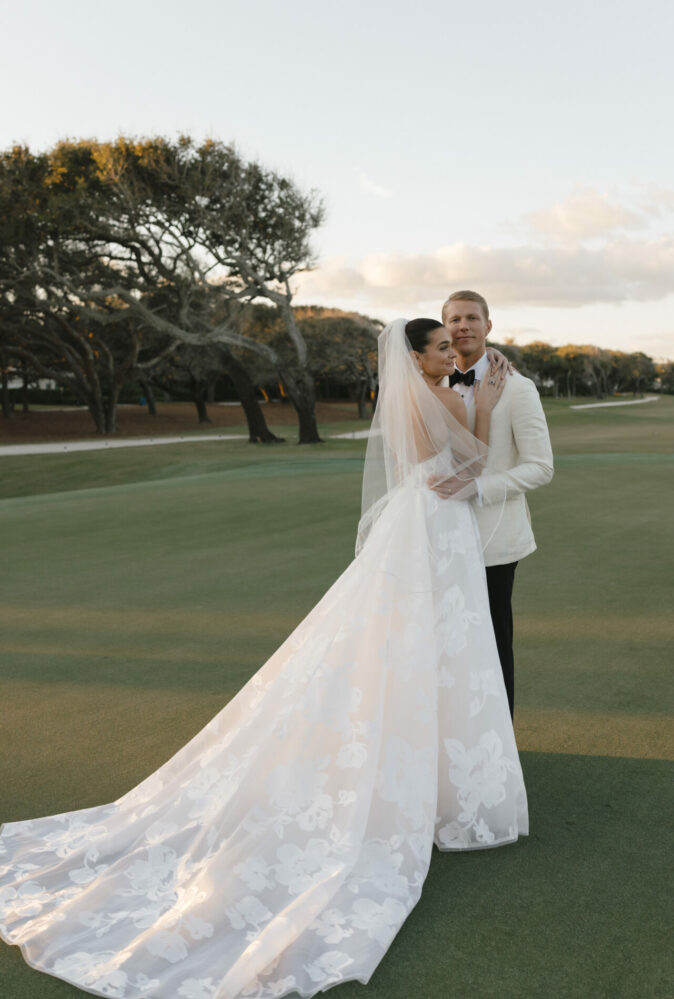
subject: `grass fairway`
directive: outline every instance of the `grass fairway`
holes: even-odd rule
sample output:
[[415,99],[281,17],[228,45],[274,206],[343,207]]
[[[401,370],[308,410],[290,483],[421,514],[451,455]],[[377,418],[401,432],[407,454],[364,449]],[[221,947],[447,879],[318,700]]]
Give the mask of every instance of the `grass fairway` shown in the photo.
[[[518,567],[516,586],[517,729],[531,806],[531,837],[507,849],[434,857],[423,896],[365,992],[360,985],[342,985],[334,995],[349,999],[669,999],[674,991],[666,943],[668,840],[672,769],[670,666],[672,655],[672,487],[674,483],[674,398],[638,406],[574,412],[564,400],[547,405],[558,469],[553,483],[530,497],[539,550]],[[263,662],[351,560],[358,511],[363,442],[337,441],[304,449],[291,444],[264,447],[233,441],[0,460],[4,600],[2,606],[0,820],[7,821],[79,808],[115,799],[152,771],[194,734]],[[80,991],[25,967],[17,948],[0,947],[0,999],[76,999]]]

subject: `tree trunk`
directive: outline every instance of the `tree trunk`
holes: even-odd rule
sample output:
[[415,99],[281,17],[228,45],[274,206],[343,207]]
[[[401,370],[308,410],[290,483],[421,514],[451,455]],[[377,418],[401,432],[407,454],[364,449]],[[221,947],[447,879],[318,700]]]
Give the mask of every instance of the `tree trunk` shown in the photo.
[[151,384],[147,381],[141,380],[139,382],[147,403],[148,415],[153,416],[157,415],[156,403]]
[[315,388],[312,376],[306,369],[291,373],[284,367],[279,367],[279,374],[298,417],[298,444],[322,443],[318,430],[315,413]]
[[206,382],[202,380],[191,378],[193,400],[197,410],[199,424],[208,424],[212,423],[208,415],[206,400],[206,393],[207,389]]
[[318,430],[315,413],[316,396],[313,376],[307,366],[307,356],[306,345],[297,325],[288,294],[284,302],[278,303],[297,354],[297,366],[290,377],[286,371],[282,378],[289,396],[298,416],[299,432],[298,444],[320,443],[321,439]]
[[110,399],[105,406],[105,434],[114,434],[117,430],[116,418],[117,412],[117,399]]
[[211,424],[212,422],[209,416],[205,399],[202,394],[198,394],[194,399],[197,410],[199,424]]
[[285,440],[273,434],[269,428],[256,396],[255,388],[244,365],[232,354],[227,350],[223,348],[221,354],[224,366],[234,386],[235,391],[241,403],[248,425],[250,443],[274,443],[281,442]]
[[117,432],[117,409],[120,392],[126,380],[126,375],[131,365],[119,368],[110,387],[108,398],[103,400],[105,419],[105,430],[106,434],[112,434]]
[[359,419],[366,420],[368,417],[366,402],[368,388],[368,384],[366,380],[361,380],[358,386],[357,398],[358,414]]
[[315,413],[315,399],[303,397],[300,401],[296,402],[292,400],[298,416],[298,427],[299,431],[298,444],[306,444],[321,443],[322,440],[319,434]]
[[106,415],[100,399],[93,395],[87,399],[87,407],[89,411],[96,428],[96,433],[103,435],[106,433]]
[[22,386],[21,391],[22,409],[23,413],[28,413],[30,410],[28,396],[29,380],[27,371],[22,368]]
[[12,419],[12,408],[9,387],[9,382],[6,358],[4,354],[0,354],[0,389],[2,413],[6,419]]

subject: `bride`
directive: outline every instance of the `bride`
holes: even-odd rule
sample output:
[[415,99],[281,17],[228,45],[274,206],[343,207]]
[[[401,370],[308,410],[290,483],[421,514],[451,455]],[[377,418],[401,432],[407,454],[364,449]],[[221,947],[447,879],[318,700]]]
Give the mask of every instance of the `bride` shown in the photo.
[[[0,936],[21,948],[27,963],[93,994],[131,999],[263,999],[295,993],[308,997],[344,980],[367,982],[421,893],[433,846],[450,851],[500,846],[528,833],[526,796],[490,619],[482,551],[468,497],[486,459],[489,417],[506,373],[497,364],[477,393],[476,437],[469,432],[462,400],[440,383],[454,365],[445,328],[432,320],[394,321],[380,334],[380,392],[367,451],[356,558],[295,631],[230,703],[167,763],[115,803],[3,826],[0,836]],[[440,498],[428,484],[449,476],[466,484],[451,502]]]

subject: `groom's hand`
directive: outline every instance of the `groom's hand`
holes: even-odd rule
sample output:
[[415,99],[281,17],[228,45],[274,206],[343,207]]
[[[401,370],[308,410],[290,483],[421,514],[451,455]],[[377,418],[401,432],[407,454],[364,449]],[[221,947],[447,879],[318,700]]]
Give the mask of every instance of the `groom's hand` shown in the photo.
[[441,498],[446,499],[456,498],[458,493],[459,499],[467,499],[476,494],[477,490],[476,480],[473,479],[467,482],[457,477],[437,476],[431,476],[427,481],[429,488],[436,492]]

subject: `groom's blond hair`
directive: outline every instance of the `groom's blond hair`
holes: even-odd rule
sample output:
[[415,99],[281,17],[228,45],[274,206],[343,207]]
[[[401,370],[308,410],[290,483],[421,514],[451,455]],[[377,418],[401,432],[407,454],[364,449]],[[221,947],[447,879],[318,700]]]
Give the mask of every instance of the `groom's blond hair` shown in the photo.
[[476,302],[481,306],[485,319],[489,321],[489,308],[486,300],[483,296],[476,292],[468,290],[461,290],[451,294],[442,306],[442,317],[444,322],[446,309],[450,302],[457,300],[467,300]]

